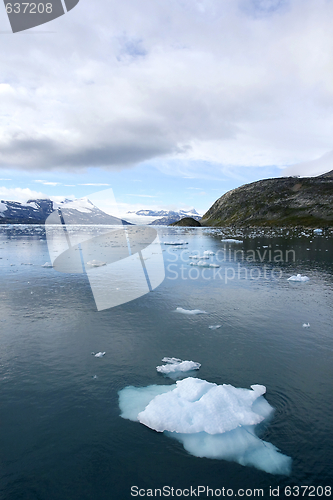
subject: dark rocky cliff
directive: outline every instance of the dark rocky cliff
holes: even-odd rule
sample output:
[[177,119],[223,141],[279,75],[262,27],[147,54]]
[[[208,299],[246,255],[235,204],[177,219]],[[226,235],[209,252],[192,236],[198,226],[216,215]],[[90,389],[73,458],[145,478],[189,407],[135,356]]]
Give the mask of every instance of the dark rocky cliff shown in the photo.
[[201,225],[199,221],[191,217],[186,217],[182,219],[181,219],[178,221],[172,223],[171,226],[191,227],[201,227]]
[[200,222],[202,226],[226,226],[249,227],[253,226],[290,227],[298,226],[309,227],[333,227],[333,171],[320,176],[299,178],[295,177],[287,177],[267,179],[247,184],[228,192],[218,199],[203,216]]

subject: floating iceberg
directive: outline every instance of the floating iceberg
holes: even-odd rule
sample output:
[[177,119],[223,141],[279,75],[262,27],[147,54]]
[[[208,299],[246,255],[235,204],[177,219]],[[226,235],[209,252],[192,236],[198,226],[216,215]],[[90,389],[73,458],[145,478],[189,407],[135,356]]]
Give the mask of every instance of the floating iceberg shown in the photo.
[[95,354],[96,353],[92,353],[95,357],[99,358],[103,357],[106,353],[107,352],[98,352]]
[[212,264],[205,262],[201,260],[202,261],[195,262],[191,262],[190,265],[194,266],[210,268],[219,268],[220,266],[216,264]]
[[205,314],[209,314],[205,311],[199,310],[200,309],[191,310],[187,310],[180,307],[177,307],[176,310],[176,312],[189,315]]
[[317,234],[322,234],[323,232],[323,230],[321,229],[314,229],[314,233]]
[[269,417],[274,410],[263,397],[266,391],[265,387],[261,385],[252,385],[251,390],[240,388],[236,388],[230,385],[219,385],[199,379],[189,377],[169,386],[150,386],[143,388],[127,387],[119,392],[119,403],[122,418],[138,421],[148,427],[176,439],[181,442],[186,450],[194,456],[235,461],[242,465],[250,465],[273,474],[289,474],[291,467],[291,458],[281,454],[275,446],[260,439],[255,433],[255,426]]
[[303,328],[309,328],[310,327],[310,323],[305,323],[301,326],[303,326]]
[[212,325],[208,327],[213,330],[218,329],[223,325]]
[[94,260],[87,262],[87,265],[94,267],[97,267],[106,266],[106,262],[104,262],[97,260],[94,259]]
[[206,255],[215,255],[215,253],[211,251],[207,250],[203,252],[205,256]]
[[297,274],[296,276],[294,275],[287,279],[288,281],[292,281],[301,282],[309,281],[309,278],[306,276],[302,276],[301,274]]
[[47,268],[52,268],[53,266],[51,263],[47,262],[45,264],[40,267]]
[[168,364],[165,365],[157,366],[156,369],[159,373],[167,374],[174,374],[178,372],[185,372],[199,369],[201,365],[200,363],[192,361],[182,361],[181,359],[175,358],[163,357],[162,361]]
[[164,242],[164,245],[181,245],[188,244],[188,242],[182,241],[174,241],[172,242]]
[[221,239],[221,241],[225,243],[229,243],[242,244],[243,242],[242,240],[232,239]]
[[201,259],[199,260],[205,259],[209,259],[209,256],[207,255],[200,256],[198,255],[190,255],[189,258],[196,259]]

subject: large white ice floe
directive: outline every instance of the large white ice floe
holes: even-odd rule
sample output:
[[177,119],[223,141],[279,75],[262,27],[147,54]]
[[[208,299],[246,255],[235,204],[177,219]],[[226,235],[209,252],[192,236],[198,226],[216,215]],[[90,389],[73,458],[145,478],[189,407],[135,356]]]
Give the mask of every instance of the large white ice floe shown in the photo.
[[205,311],[197,309],[191,310],[187,310],[180,307],[177,307],[176,310],[176,312],[189,315],[207,314],[209,314]]
[[182,443],[187,451],[195,456],[236,461],[242,465],[250,465],[274,474],[289,474],[291,467],[291,458],[281,454],[275,446],[270,443],[261,440],[255,433],[255,426],[269,417],[274,410],[264,398],[266,388],[262,385],[252,385],[251,390],[242,388],[236,388],[231,385],[219,385],[195,378],[189,377],[169,386],[150,386],[143,388],[127,387],[119,392],[119,403],[122,417],[130,420],[137,421],[158,432],[165,432],[168,436],[176,439]]
[[184,361],[180,359],[172,357],[173,358],[165,357],[161,361],[167,364],[156,367],[156,370],[160,373],[167,375],[171,374],[175,374],[181,372],[185,372],[193,370],[197,370],[200,368],[201,364],[197,362],[191,361],[186,360]]
[[301,282],[309,281],[309,277],[305,276],[300,275],[302,274],[296,274],[298,275],[294,275],[287,279],[288,281],[292,281]]

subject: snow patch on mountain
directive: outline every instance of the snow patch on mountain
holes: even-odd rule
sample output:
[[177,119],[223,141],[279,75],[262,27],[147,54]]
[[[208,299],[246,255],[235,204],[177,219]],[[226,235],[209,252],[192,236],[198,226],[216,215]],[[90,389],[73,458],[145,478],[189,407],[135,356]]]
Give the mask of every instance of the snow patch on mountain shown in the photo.
[[170,210],[154,210],[144,209],[137,211],[131,211],[126,213],[125,217],[127,220],[136,224],[150,224],[157,225],[159,224],[166,225],[179,220],[185,217],[191,217],[199,220],[202,216],[193,208],[187,211],[185,210],[172,211]]

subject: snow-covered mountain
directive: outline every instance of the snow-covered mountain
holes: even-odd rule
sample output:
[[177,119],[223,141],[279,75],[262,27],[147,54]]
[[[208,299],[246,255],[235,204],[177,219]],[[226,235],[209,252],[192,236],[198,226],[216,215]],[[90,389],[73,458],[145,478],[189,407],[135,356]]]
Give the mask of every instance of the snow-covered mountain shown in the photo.
[[192,209],[188,211],[182,210],[177,211],[159,210],[156,211],[152,210],[141,210],[137,211],[129,212],[125,215],[126,219],[134,223],[138,224],[161,225],[168,225],[181,219],[185,217],[191,217],[197,220],[201,220],[201,217],[195,209]]
[[66,224],[105,224],[109,225],[122,224],[131,224],[128,222],[107,214],[94,205],[91,201],[86,198],[71,200],[66,199],[62,202],[58,203],[47,199],[42,199],[30,200],[25,203],[1,200],[0,203],[0,224],[44,224],[48,216],[57,209],[60,212]]
[[34,200],[30,200],[26,203],[22,203],[14,201],[10,201],[0,200],[0,224],[7,224],[5,223],[17,224],[21,223],[26,224],[43,224],[48,216],[53,212],[53,202],[48,199],[38,199]]

